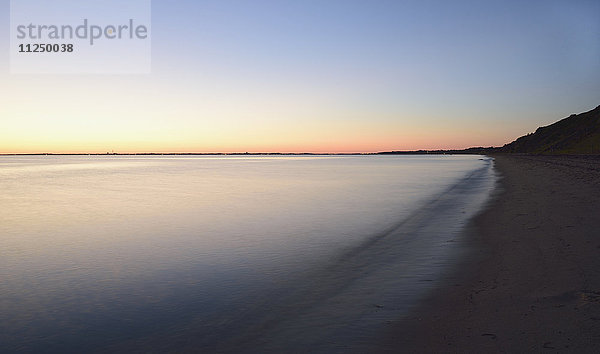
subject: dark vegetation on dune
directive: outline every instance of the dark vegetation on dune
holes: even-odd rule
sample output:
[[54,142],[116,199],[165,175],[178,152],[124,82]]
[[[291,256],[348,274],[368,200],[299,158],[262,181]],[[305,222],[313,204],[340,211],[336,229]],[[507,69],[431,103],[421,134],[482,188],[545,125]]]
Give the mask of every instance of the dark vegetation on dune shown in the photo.
[[550,125],[538,128],[535,132],[521,137],[514,141],[501,147],[476,147],[460,150],[435,150],[401,151],[382,152],[379,154],[475,154],[508,153],[538,154],[549,155],[600,155],[600,105],[594,109],[584,113],[574,114]]
[[600,105],[593,110],[579,114],[574,114],[555,123],[547,126],[538,128],[534,133],[521,137],[499,149],[500,152],[542,154],[600,154]]

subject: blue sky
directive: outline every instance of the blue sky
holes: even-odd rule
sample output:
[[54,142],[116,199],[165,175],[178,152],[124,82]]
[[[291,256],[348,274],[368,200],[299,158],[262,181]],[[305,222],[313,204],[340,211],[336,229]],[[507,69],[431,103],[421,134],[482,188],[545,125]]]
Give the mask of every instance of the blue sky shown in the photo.
[[[152,6],[152,74],[144,76],[110,75],[52,76],[8,75],[8,0],[0,1],[0,27],[4,28],[0,43],[0,90],[5,96],[0,118],[10,125],[11,145],[0,146],[2,152],[39,150],[54,151],[150,150],[161,151],[373,151],[397,149],[459,148],[477,145],[500,145],[568,115],[595,108],[600,102],[600,1],[178,1],[154,0]],[[51,95],[51,103],[46,92],[53,87],[65,95]],[[47,104],[48,114],[28,107]],[[113,126],[98,130],[99,120]],[[86,114],[97,105],[99,114]]]

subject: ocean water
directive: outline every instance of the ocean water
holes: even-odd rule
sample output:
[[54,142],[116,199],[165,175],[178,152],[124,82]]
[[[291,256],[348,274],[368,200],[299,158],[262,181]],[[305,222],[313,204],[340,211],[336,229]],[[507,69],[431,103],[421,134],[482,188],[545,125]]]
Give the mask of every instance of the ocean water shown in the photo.
[[117,352],[146,351],[264,352],[297,351],[325,352],[368,349],[387,325],[407,314],[463,252],[459,241],[466,222],[481,209],[496,184],[492,159],[480,156],[153,156],[0,156],[0,352]]

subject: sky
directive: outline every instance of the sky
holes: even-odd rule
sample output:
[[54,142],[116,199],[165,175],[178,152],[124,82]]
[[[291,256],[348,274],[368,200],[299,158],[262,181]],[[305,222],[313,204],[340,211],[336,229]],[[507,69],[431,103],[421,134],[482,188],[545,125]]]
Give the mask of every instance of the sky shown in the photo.
[[9,0],[0,0],[0,153],[207,152],[370,152],[400,150],[467,148],[473,146],[499,146],[567,116],[593,109],[600,104],[600,2],[595,0],[541,1],[466,1],[304,0],[300,1],[152,0],[152,65],[150,74],[126,75],[10,74],[9,45]]

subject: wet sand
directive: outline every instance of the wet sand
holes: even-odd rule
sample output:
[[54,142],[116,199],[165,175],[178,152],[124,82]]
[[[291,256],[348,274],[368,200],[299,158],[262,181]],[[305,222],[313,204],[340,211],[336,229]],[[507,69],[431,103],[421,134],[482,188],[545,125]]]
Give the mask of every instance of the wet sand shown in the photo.
[[600,352],[600,157],[547,157],[500,155],[495,157],[497,171],[501,174],[500,187],[494,200],[485,211],[474,219],[468,231],[468,244],[475,252],[453,273],[448,275],[443,286],[419,306],[411,315],[395,324],[380,348],[383,352],[429,353],[536,352]]

